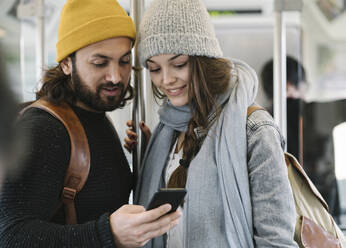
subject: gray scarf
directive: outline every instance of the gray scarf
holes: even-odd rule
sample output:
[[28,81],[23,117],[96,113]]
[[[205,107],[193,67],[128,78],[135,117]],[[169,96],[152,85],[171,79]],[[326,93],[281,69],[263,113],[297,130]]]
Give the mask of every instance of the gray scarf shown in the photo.
[[188,122],[189,122],[191,118],[191,114],[190,109],[188,105],[185,105],[181,107],[178,107],[174,106],[167,100],[160,108],[158,112],[158,113],[160,117],[160,123],[169,127],[173,130],[184,132],[187,130]]
[[[232,59],[234,66],[232,70],[232,80],[229,91],[219,97],[217,101],[219,105],[228,100],[219,120],[215,123],[217,133],[220,134],[214,151],[217,159],[217,168],[224,209],[225,223],[225,233],[230,247],[253,247],[253,238],[252,215],[247,168],[246,147],[246,112],[248,107],[254,102],[257,91],[257,78],[254,71],[247,65],[240,61]],[[143,160],[141,171],[134,200],[136,204],[147,206],[151,197],[159,188],[164,187],[164,170],[167,163],[171,142],[173,138],[175,130],[180,131],[186,131],[187,125],[191,117],[190,111],[188,106],[178,107],[174,107],[168,101],[159,109],[160,121],[153,133]],[[162,247],[163,243],[162,236],[148,243],[145,247]],[[195,178],[196,182],[191,181],[188,183],[201,183]],[[198,207],[190,204],[191,208]]]

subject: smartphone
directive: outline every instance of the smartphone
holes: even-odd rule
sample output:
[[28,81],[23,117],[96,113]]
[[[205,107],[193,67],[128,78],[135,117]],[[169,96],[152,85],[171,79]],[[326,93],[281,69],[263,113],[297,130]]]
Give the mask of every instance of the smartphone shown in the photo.
[[186,189],[182,188],[161,188],[159,191],[154,194],[147,208],[145,209],[150,210],[156,208],[167,203],[169,203],[172,207],[172,209],[167,213],[171,213],[175,211],[176,211],[180,204],[182,203],[187,192]]

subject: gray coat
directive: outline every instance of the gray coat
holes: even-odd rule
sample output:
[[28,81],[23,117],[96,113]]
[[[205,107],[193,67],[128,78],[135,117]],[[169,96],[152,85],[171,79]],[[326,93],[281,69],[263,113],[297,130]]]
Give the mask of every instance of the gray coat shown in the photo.
[[[257,110],[247,119],[246,130],[248,143],[247,148],[247,154],[250,194],[252,209],[253,235],[254,247],[298,247],[293,239],[295,223],[296,223],[294,202],[289,184],[286,165],[284,160],[283,151],[284,141],[278,128],[269,114],[262,110]],[[199,161],[205,161],[202,166],[196,163],[191,163],[189,170],[187,185],[188,194],[183,214],[184,222],[185,247],[191,248],[204,247],[229,247],[225,234],[223,204],[220,190],[215,158],[212,148],[218,137],[210,135],[207,139],[211,142],[205,142],[211,147],[203,146],[197,156]],[[199,178],[202,184],[198,185],[190,182],[189,178]],[[199,208],[191,208],[194,202],[198,202]]]

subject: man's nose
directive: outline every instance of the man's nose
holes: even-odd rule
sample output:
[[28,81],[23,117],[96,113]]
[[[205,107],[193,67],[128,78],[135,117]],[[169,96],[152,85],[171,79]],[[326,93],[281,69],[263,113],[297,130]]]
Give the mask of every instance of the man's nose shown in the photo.
[[121,74],[119,66],[111,66],[108,71],[106,76],[106,80],[115,84],[119,83],[120,81],[121,83]]

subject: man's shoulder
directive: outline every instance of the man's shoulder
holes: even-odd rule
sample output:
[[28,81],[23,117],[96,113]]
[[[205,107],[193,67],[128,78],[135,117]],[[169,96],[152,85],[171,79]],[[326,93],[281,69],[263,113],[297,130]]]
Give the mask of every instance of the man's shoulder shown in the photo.
[[18,117],[17,126],[25,132],[29,132],[33,134],[41,134],[41,135],[45,134],[45,136],[50,135],[59,136],[63,136],[67,135],[67,131],[63,123],[46,111],[38,108],[29,108]]
[[33,107],[26,109],[24,112],[19,115],[18,120],[19,123],[33,123],[37,125],[43,125],[47,123],[47,122],[53,124],[59,123],[58,119],[56,118],[46,111],[45,110]]

